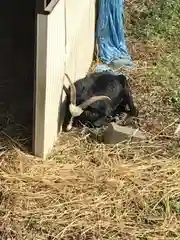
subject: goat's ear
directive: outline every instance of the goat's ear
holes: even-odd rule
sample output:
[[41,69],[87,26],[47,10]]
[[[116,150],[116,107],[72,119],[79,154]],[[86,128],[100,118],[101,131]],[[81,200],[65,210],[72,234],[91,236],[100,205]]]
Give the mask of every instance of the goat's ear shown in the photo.
[[70,92],[68,88],[64,85],[63,86],[63,91],[65,92],[67,101],[70,102]]
[[117,76],[119,77],[118,78],[123,87],[124,88],[128,86],[127,77],[125,75],[121,74]]

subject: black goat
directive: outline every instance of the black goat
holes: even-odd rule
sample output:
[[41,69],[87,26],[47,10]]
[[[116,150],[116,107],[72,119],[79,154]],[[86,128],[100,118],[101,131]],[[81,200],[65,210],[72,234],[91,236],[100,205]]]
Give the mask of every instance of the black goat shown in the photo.
[[84,125],[90,124],[90,126],[96,127],[100,127],[107,123],[108,119],[111,119],[117,115],[120,115],[123,111],[131,116],[137,116],[138,113],[134,105],[132,96],[127,80],[125,76],[121,74],[119,75],[111,73],[104,72],[102,73],[92,73],[87,75],[86,77],[79,80],[74,83],[73,84],[67,74],[65,74],[70,84],[69,90],[67,96],[67,111],[65,117],[63,126],[63,130],[68,131],[71,129],[73,124],[80,122]]

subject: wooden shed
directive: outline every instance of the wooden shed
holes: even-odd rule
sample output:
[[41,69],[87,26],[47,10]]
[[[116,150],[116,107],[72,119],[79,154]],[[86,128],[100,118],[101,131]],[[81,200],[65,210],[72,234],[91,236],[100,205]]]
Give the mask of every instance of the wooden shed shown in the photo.
[[[3,35],[4,39],[1,39],[1,46],[3,54],[1,75],[3,75],[1,82],[3,83],[3,76],[6,85],[3,89],[3,95],[1,101],[6,103],[6,109],[11,110],[19,124],[26,125],[31,129],[33,153],[38,156],[45,157],[52,147],[56,140],[58,132],[60,132],[64,114],[63,103],[65,99],[65,94],[63,91],[63,84],[68,84],[64,77],[66,71],[73,81],[84,76],[87,72],[93,59],[95,27],[95,0],[81,0],[77,1],[67,0],[38,0],[24,1],[20,0],[15,2],[11,0],[12,4],[4,0],[1,9],[4,19],[2,22]],[[9,73],[9,80],[5,79]]]

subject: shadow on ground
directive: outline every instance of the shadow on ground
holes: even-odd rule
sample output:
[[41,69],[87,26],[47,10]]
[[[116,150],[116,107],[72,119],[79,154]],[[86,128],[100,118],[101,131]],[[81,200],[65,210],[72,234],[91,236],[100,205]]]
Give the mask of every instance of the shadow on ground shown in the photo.
[[33,89],[34,67],[34,18],[35,0],[31,1],[16,1],[10,0],[12,1],[3,1],[1,5],[0,24],[1,35],[0,38],[1,64],[0,73],[0,119],[1,135],[5,137],[11,138],[15,141],[19,141],[23,142],[23,145],[30,150],[31,146],[33,110]]

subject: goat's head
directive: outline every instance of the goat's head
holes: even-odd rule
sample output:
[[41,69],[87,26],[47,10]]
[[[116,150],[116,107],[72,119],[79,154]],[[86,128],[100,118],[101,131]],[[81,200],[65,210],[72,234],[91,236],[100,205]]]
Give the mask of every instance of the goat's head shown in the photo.
[[69,111],[71,115],[71,117],[66,128],[66,131],[70,131],[72,128],[73,122],[75,117],[77,117],[81,115],[87,107],[94,103],[94,102],[102,100],[106,100],[111,101],[111,99],[107,96],[102,96],[104,95],[98,96],[93,96],[88,99],[77,106],[76,103],[76,88],[74,84],[71,80],[67,74],[65,74],[65,75],[69,82],[70,86],[70,98]]

